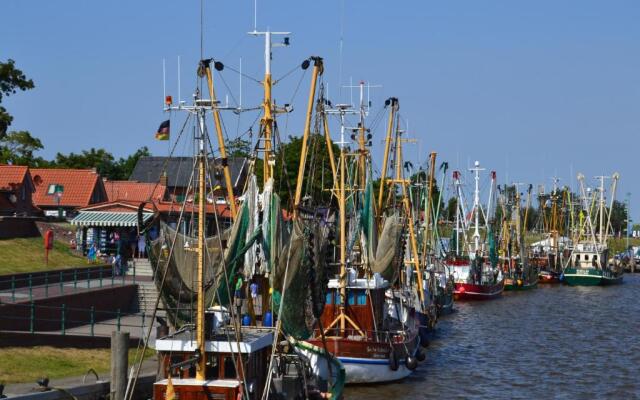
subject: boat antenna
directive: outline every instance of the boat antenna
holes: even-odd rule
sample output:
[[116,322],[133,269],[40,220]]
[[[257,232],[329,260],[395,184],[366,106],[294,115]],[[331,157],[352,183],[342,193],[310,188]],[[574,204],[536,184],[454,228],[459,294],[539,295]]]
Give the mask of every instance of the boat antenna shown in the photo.
[[164,107],[166,100],[166,71],[165,60],[163,57],[162,64],[162,70],[163,90],[163,107]]
[[254,0],[254,32],[257,31],[257,0]]
[[341,84],[342,86],[342,80],[343,58],[343,54],[344,32],[344,14],[345,2],[346,1],[342,0],[340,8],[340,27],[339,48],[339,52],[338,85],[339,91],[338,95],[338,99],[341,99],[342,91]]

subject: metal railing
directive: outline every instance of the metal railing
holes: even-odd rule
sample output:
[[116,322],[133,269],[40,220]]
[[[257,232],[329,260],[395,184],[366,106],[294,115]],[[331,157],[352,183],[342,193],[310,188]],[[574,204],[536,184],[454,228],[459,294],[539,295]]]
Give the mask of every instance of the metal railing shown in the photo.
[[[69,307],[65,304],[58,306],[39,305],[33,302],[28,303],[17,303],[10,306],[24,308],[24,312],[20,312],[19,315],[12,315],[0,314],[0,320],[13,321],[12,325],[19,321],[24,322],[28,320],[28,332],[32,334],[39,332],[59,332],[63,336],[67,334],[69,329],[87,327],[86,335],[93,337],[98,336],[109,336],[112,330],[120,331],[123,329],[127,330],[140,329],[144,333],[145,323],[152,323],[144,311],[137,313],[123,312],[120,308],[115,311],[96,310],[94,305],[88,308]],[[140,322],[135,324],[123,322],[123,317],[138,317]],[[102,326],[111,327],[102,335],[96,333],[96,328]],[[47,327],[38,331],[38,325]],[[82,333],[79,328],[74,333]]]
[[[4,281],[9,283],[8,288],[0,291],[0,303],[7,303],[9,298],[12,303],[27,300],[32,301],[36,298],[48,298],[52,295],[59,296],[78,292],[79,288],[85,290],[129,284],[136,284],[136,272],[135,263],[130,267],[125,268],[118,275],[115,267],[107,268],[76,268],[62,271],[37,273],[38,279],[34,279],[34,274],[29,274],[23,278],[16,277],[21,275],[13,275]],[[40,284],[33,283],[39,280]],[[128,270],[132,272],[127,275]]]

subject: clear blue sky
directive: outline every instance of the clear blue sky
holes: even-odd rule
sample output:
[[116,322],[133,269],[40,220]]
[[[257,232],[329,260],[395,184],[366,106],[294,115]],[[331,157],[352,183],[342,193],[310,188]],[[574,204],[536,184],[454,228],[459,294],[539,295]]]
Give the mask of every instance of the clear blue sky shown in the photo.
[[[552,174],[568,184],[570,171],[582,171],[587,177],[619,171],[622,176],[618,197],[632,191],[632,215],[640,222],[640,176],[637,172],[640,129],[640,7],[639,1],[542,0],[376,1],[353,0],[297,1],[258,0],[258,29],[292,30],[291,48],[276,50],[273,69],[276,79],[309,55],[324,56],[329,93],[335,100],[341,69],[342,84],[363,79],[384,86],[372,92],[374,114],[387,96],[400,97],[402,115],[419,144],[407,150],[412,158],[436,150],[440,159],[463,168],[476,159],[497,172],[500,180],[550,184]],[[0,59],[13,58],[24,72],[35,81],[36,89],[10,97],[5,104],[15,118],[12,129],[27,129],[44,141],[43,156],[101,146],[121,157],[146,144],[156,154],[166,154],[166,143],[153,141],[153,133],[162,119],[162,58],[167,59],[167,90],[176,98],[176,58],[182,57],[182,99],[193,89],[195,66],[200,54],[199,1],[50,1],[4,0],[0,6]],[[242,56],[244,72],[260,78],[263,66],[260,40],[246,35],[253,27],[253,0],[205,1],[204,53],[237,68]],[[287,125],[286,134],[299,134],[308,83],[306,76],[293,102],[297,109]],[[288,102],[301,76],[297,71],[274,92],[280,103]],[[254,117],[246,115],[240,120],[228,114],[226,119],[230,137],[249,128]],[[244,80],[243,106],[255,104],[260,95],[257,84]],[[223,74],[237,100],[238,76],[228,70]],[[381,130],[376,131],[374,151],[380,153]],[[338,48],[342,29],[344,51],[341,63]],[[229,92],[219,83],[221,98]],[[345,89],[342,102],[350,100]]]

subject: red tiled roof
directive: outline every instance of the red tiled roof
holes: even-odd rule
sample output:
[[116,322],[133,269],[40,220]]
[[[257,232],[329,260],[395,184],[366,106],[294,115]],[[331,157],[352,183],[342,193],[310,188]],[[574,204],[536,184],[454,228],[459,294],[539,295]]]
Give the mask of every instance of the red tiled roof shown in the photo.
[[[137,212],[138,208],[141,203],[140,201],[118,200],[114,201],[109,201],[101,203],[91,205],[83,208],[78,211],[91,211],[114,212]],[[145,204],[144,208],[145,212],[153,212],[153,207],[149,204]]]
[[93,170],[87,169],[31,169],[31,173],[36,189],[32,202],[38,206],[56,206],[56,196],[48,193],[50,185],[56,184],[64,186],[64,190],[60,200],[60,206],[77,207],[85,207],[90,204],[92,195],[97,184],[102,183],[99,174]]
[[108,201],[124,200],[141,202],[151,200],[160,201],[164,198],[166,191],[166,186],[154,183],[146,183],[135,181],[116,181],[104,180],[105,189],[107,194]]
[[[213,204],[207,204],[205,207],[206,213],[211,214],[215,213],[220,216],[224,218],[231,218],[231,214],[230,207],[225,204],[215,204],[215,209]],[[166,201],[168,202],[159,202],[155,204],[159,212],[164,213],[172,213],[177,215],[181,212],[182,208],[182,203],[172,202]],[[198,208],[197,206],[190,203],[186,203],[184,207],[184,213],[190,213],[197,212]]]
[[[136,212],[141,202],[128,200],[116,200],[92,205],[81,209],[80,211],[93,211],[116,212]],[[155,207],[150,203],[145,204],[145,211],[152,212],[156,210],[161,213],[169,213],[177,215],[181,212],[183,206],[182,203],[167,201],[155,201]],[[231,219],[230,207],[224,204],[216,204],[214,209],[214,204],[206,204],[206,213],[211,214],[215,211],[220,217]],[[198,207],[189,202],[184,205],[184,213],[192,213],[197,212]]]
[[26,166],[0,165],[0,190],[14,190],[22,184],[27,173],[29,168]]

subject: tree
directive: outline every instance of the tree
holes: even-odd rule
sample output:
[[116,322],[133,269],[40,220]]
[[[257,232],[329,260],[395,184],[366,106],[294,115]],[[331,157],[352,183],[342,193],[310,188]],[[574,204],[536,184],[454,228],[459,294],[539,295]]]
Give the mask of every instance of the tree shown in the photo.
[[104,149],[99,149],[91,148],[89,151],[85,150],[78,154],[72,152],[67,155],[61,153],[57,153],[54,162],[54,166],[62,168],[86,169],[95,168],[98,173],[104,177],[110,177],[118,174],[114,174],[116,168],[113,155]]
[[34,137],[27,131],[12,131],[5,135],[0,141],[0,163],[8,164],[36,166],[41,167],[46,166],[47,162],[39,157],[34,157],[34,152],[43,149],[43,145],[39,139]]
[[447,203],[446,211],[444,217],[445,217],[447,221],[453,222],[455,221],[457,206],[458,208],[458,200],[456,196],[449,198],[448,202]]
[[[333,182],[328,152],[324,136],[316,133],[309,136],[309,146],[302,195],[311,199],[313,205],[321,204],[326,205],[331,199],[331,193],[328,189],[332,188]],[[302,137],[289,137],[289,142],[281,145],[275,154],[274,183],[275,190],[279,195],[284,206],[292,204],[296,185],[299,162],[301,157],[302,143]],[[260,180],[262,169],[262,160],[256,160],[256,174]],[[339,153],[338,145],[333,145],[334,155]]]
[[611,216],[610,214],[611,222],[611,228],[613,234],[618,234],[626,230],[626,226],[627,212],[626,207],[624,203],[616,200],[614,200],[611,210]]
[[135,153],[131,155],[126,158],[120,158],[115,166],[113,174],[109,179],[113,179],[126,180],[130,177],[138,161],[142,157],[151,156],[151,154],[146,146],[138,149]]
[[249,157],[251,153],[251,142],[247,140],[244,140],[240,138],[237,138],[230,141],[226,144],[227,156],[230,157]]
[[[27,79],[23,72],[15,67],[15,61],[9,58],[7,62],[0,62],[0,104],[1,104],[4,96],[9,96],[16,93],[19,90],[23,91],[34,88],[34,84],[31,79]],[[7,111],[5,108],[0,105],[0,140],[6,136],[8,127],[12,124],[13,118]]]

